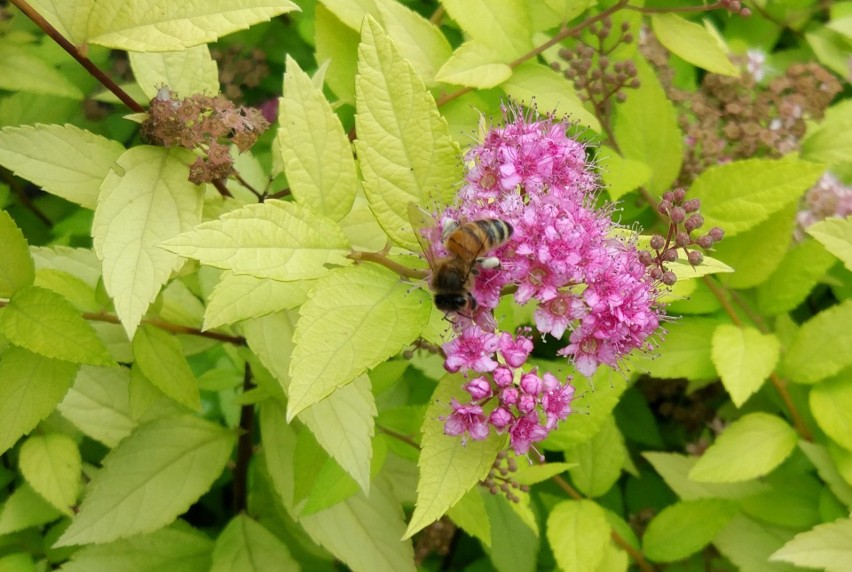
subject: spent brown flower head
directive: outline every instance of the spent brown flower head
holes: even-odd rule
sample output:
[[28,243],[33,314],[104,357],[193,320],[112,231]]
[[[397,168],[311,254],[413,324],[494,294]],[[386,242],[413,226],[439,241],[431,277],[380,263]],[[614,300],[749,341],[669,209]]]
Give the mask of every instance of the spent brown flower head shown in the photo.
[[190,180],[195,183],[210,182],[227,177],[233,171],[233,161],[228,146],[233,144],[242,152],[249,150],[269,125],[259,110],[236,105],[221,94],[215,97],[199,94],[180,99],[167,87],[163,87],[151,101],[147,119],[141,127],[142,136],[147,142],[167,146],[178,146],[196,151],[199,155],[190,169]]

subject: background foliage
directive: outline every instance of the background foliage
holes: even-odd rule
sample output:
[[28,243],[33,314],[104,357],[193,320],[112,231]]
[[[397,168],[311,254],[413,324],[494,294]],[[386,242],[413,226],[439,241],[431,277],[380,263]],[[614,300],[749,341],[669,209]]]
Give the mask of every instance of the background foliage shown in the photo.
[[[0,570],[150,570],[163,564],[183,571],[332,570],[494,569],[499,570],[733,570],[852,569],[852,301],[852,109],[847,98],[852,34],[852,3],[793,0],[705,5],[648,0],[442,1],[256,0],[158,3],[149,0],[58,3],[39,0],[0,8],[0,451]],[[411,201],[429,207],[451,203],[463,176],[460,154],[475,138],[481,115],[496,118],[508,97],[575,120],[624,223],[664,232],[654,208],[662,193],[680,185],[701,202],[706,225],[723,227],[726,236],[698,272],[681,263],[668,303],[672,320],[655,355],[633,355],[620,373],[601,367],[592,379],[576,376],[575,413],[541,445],[545,464],[506,454],[500,437],[466,443],[444,435],[441,419],[460,387],[435,351],[448,330],[422,281],[424,267],[406,209]],[[194,114],[193,139],[158,145],[178,97],[218,110]],[[529,323],[532,312],[506,303],[497,308],[503,330]],[[534,355],[542,371],[570,372],[571,365],[539,346]],[[237,104],[261,109],[273,127],[260,135],[259,113],[213,98],[219,92]],[[494,496],[477,482],[499,485]]]

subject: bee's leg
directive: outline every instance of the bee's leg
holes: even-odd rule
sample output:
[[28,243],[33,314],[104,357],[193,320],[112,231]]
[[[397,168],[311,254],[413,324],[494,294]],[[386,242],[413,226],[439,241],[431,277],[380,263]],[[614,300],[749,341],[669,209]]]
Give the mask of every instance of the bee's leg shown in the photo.
[[483,268],[487,269],[491,269],[496,268],[500,266],[500,262],[499,258],[495,257],[489,257],[485,258],[477,258],[476,261],[477,265]]

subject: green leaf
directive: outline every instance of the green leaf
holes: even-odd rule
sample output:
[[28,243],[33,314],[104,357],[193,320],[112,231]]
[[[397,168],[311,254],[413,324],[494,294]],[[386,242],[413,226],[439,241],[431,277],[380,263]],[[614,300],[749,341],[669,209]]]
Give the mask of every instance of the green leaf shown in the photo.
[[547,520],[547,537],[559,568],[566,572],[594,572],[603,559],[603,551],[610,538],[611,530],[603,510],[597,503],[589,500],[563,501],[552,508]]
[[[582,413],[569,415],[567,419],[549,434],[546,440],[542,442],[542,447],[547,450],[564,450],[578,444],[587,442],[594,437],[609,420],[612,411],[628,386],[622,374],[610,368],[599,368],[591,379],[584,376],[576,376],[571,382],[575,388],[574,398],[571,405],[573,411]],[[541,364],[541,371],[552,369],[554,374],[559,375],[557,367]]]
[[310,405],[319,401],[367,370],[396,354],[417,337],[428,319],[432,307],[425,299],[426,293],[409,293],[409,288],[393,273],[381,267],[370,265],[360,265],[351,268],[339,269],[320,279],[308,294],[309,299],[301,308],[299,321],[293,338],[295,345],[290,366],[291,385],[289,389],[288,420]]
[[765,484],[754,481],[749,481],[738,483],[709,483],[693,481],[688,476],[699,458],[674,453],[646,452],[642,454],[663,478],[668,486],[683,500],[710,498],[740,499],[766,492],[769,488]]
[[380,479],[373,483],[369,497],[361,492],[341,503],[319,513],[301,518],[300,522],[312,539],[354,570],[401,572],[415,572],[413,547],[410,540],[400,540],[405,528],[403,512],[399,503],[393,496],[386,480]]
[[570,463],[556,462],[548,462],[544,464],[532,464],[534,465],[523,464],[519,465],[517,472],[515,473],[514,480],[520,484],[531,485],[543,482],[570,469],[574,466]]
[[21,473],[33,489],[59,510],[69,516],[73,514],[72,508],[75,504],[81,484],[82,462],[80,452],[75,441],[66,435],[54,433],[43,435],[35,435],[28,438],[21,447],[19,462]]
[[685,317],[668,326],[668,331],[653,357],[646,354],[638,354],[630,358],[632,366],[655,377],[665,379],[675,379],[684,378],[692,380],[712,379],[717,376],[711,356],[711,349],[707,341],[712,338],[713,333],[720,324],[717,319],[698,317]]
[[847,572],[852,558],[852,519],[847,518],[819,525],[808,531],[798,534],[781,548],[770,556],[770,561],[782,561],[806,568],[819,568],[829,572]]
[[219,91],[218,71],[216,62],[212,59],[208,46],[204,44],[183,50],[163,52],[138,52],[132,51],[128,53],[131,66],[136,81],[149,100],[156,96],[160,87],[164,85],[181,97],[189,97],[196,94],[217,95]]
[[814,386],[809,395],[809,401],[811,410],[818,425],[829,437],[848,450],[852,450],[852,376],[847,372],[832,378],[823,380]]
[[49,358],[94,365],[111,365],[113,361],[104,345],[91,326],[68,301],[52,291],[33,286],[29,286],[19,291],[0,315],[0,330],[12,343]]
[[836,259],[816,240],[807,240],[793,246],[786,254],[777,268],[766,280],[758,285],[757,291],[759,311],[766,315],[775,315],[792,310],[800,304],[834,263]]
[[816,469],[822,481],[826,483],[833,495],[848,507],[852,508],[852,486],[845,481],[826,448],[827,447],[804,441],[799,441],[799,447]]
[[69,80],[65,75],[49,64],[33,49],[4,40],[0,42],[0,89],[13,92],[21,92],[29,94],[42,94],[78,100],[83,99],[83,94],[77,86]]
[[151,383],[177,402],[191,409],[200,410],[201,404],[197,381],[186,360],[183,355],[181,344],[173,335],[153,326],[143,325],[137,332],[132,344],[136,365]]
[[209,572],[274,572],[282,570],[298,571],[300,567],[290,554],[287,546],[266,528],[244,514],[237,514],[219,535],[212,556],[212,567]]
[[600,123],[596,116],[585,108],[582,102],[574,93],[572,84],[562,75],[549,67],[535,62],[527,62],[515,68],[511,76],[500,86],[506,94],[517,101],[523,101],[530,105],[533,101],[538,108],[553,114],[558,117],[568,117],[572,123],[578,123],[597,132],[601,131]]
[[100,278],[100,264],[94,252],[88,248],[72,248],[61,245],[54,245],[50,247],[34,246],[30,248],[37,270],[50,269],[66,272],[81,279],[88,285],[95,289]]
[[793,536],[793,531],[787,528],[773,527],[738,514],[718,533],[714,540],[714,545],[726,558],[732,562],[737,570],[747,570],[751,572],[795,572],[799,569],[780,563],[773,563],[769,561],[770,555],[776,551]]
[[501,84],[512,76],[512,68],[501,60],[490,47],[475,40],[470,40],[465,42],[455,50],[447,61],[437,72],[436,79],[442,83],[460,85],[480,89],[487,89]]
[[70,3],[58,2],[51,0],[35,0],[29,3],[66,38],[76,45],[81,45],[85,42],[88,15],[94,0],[88,0]]
[[46,358],[17,347],[11,347],[4,351],[0,360],[0,417],[3,421],[0,425],[0,453],[5,452],[16,442],[18,438],[32,430],[39,422],[50,414],[71,386],[78,367],[75,363]]
[[44,289],[50,290],[58,294],[74,305],[75,308],[82,312],[100,312],[103,308],[103,303],[98,300],[95,289],[87,284],[83,280],[65,272],[49,269],[39,269],[36,274],[34,285]]
[[6,499],[0,510],[0,535],[5,535],[32,527],[42,525],[59,519],[63,514],[45,500],[27,484],[22,484]]
[[[370,380],[365,376],[360,376],[351,383],[339,389],[321,401],[304,410],[296,417],[308,427],[319,443],[358,484],[365,492],[369,491],[371,461],[376,409],[375,401],[370,388]],[[292,354],[294,325],[289,314],[282,313],[247,322],[244,326],[244,332],[250,347],[281,384],[284,390],[289,392],[290,381],[288,370]],[[276,412],[283,419],[286,412],[281,408]]]
[[485,499],[485,504],[487,511],[487,519],[490,523],[491,534],[490,547],[487,551],[492,562],[498,572],[534,572],[536,568],[536,559],[539,549],[538,530],[531,527],[515,509],[517,505],[508,501],[503,495],[495,496],[489,494]]
[[419,244],[410,225],[407,213],[408,203],[426,204],[446,204],[454,197],[457,184],[462,177],[458,146],[451,137],[447,123],[438,112],[434,99],[408,62],[404,60],[374,19],[367,17],[364,24],[359,52],[358,76],[356,80],[356,127],[358,138],[355,143],[364,182],[364,188],[372,210],[379,223],[391,239],[411,250],[419,250]]
[[835,117],[830,120],[824,120],[818,128],[808,133],[807,137],[801,143],[801,157],[806,160],[824,164],[829,167],[852,161],[852,114],[848,113],[840,117]]
[[806,322],[799,328],[790,344],[783,363],[783,371],[793,381],[801,383],[814,383],[837,373],[852,364],[852,329],[848,328],[852,320],[852,299],[821,312]]
[[92,543],[100,544],[139,534],[146,534],[166,525],[188,509],[212,484],[221,473],[230,456],[235,440],[233,433],[216,425],[192,416],[176,416],[161,418],[140,427],[107,455],[103,462],[103,468],[96,474],[80,507],[80,511],[55,546]]
[[616,107],[614,130],[615,139],[625,159],[640,161],[652,169],[653,173],[648,185],[650,191],[657,194],[667,191],[679,173],[682,161],[683,138],[677,123],[677,112],[662,87],[656,73],[645,60],[637,56],[635,60],[640,84],[640,88],[631,90],[627,100]]
[[733,402],[737,407],[741,407],[749,397],[759,389],[777,364],[780,352],[780,343],[773,334],[761,334],[757,329],[748,327],[743,328],[728,324],[721,324],[714,330],[711,343],[713,362]]
[[405,5],[394,0],[375,0],[376,12],[371,14],[377,18],[388,35],[404,57],[428,86],[434,85],[437,71],[450,56],[452,49],[448,40],[437,26]]
[[619,478],[627,453],[622,436],[611,415],[591,440],[577,444],[565,451],[565,461],[575,465],[568,469],[573,483],[584,495],[593,498],[603,496]]
[[129,369],[122,367],[105,367],[81,366],[73,385],[57,408],[60,413],[86,435],[102,443],[111,448],[116,446],[121,440],[131,433],[136,425],[132,418],[130,404],[130,378]]
[[307,300],[307,293],[313,284],[310,280],[284,282],[266,278],[261,279],[250,275],[236,275],[229,271],[224,271],[209,296],[205,313],[203,329],[208,330],[224,325],[262,316],[281,310],[296,308]]
[[172,272],[181,266],[182,262],[178,256],[158,247],[159,243],[190,229],[200,221],[203,195],[200,188],[188,181],[188,165],[195,156],[186,149],[137,146],[127,151],[118,158],[116,166],[107,176],[103,183],[92,227],[94,248],[103,263],[104,286],[113,300],[116,311],[127,334],[131,340],[143,316]]
[[[325,6],[331,2],[317,3],[315,14],[315,23],[316,61],[327,63],[326,83],[342,103],[354,104],[355,98],[355,81],[357,66],[357,49],[359,38],[357,27],[359,23],[351,27],[346,25]],[[347,6],[358,6],[353,2],[346,1],[342,3]]]
[[176,51],[214,41],[222,36],[271,19],[275,16],[300,8],[287,0],[212,0],[202,3],[168,3],[164,5],[155,0],[132,0],[118,4],[99,3],[93,6],[89,19],[87,42],[115,49],[145,52],[164,51]]
[[465,443],[461,437],[444,435],[444,423],[440,418],[451,413],[450,404],[452,399],[462,399],[466,392],[462,389],[463,382],[459,376],[447,375],[438,383],[423,421],[421,449],[418,465],[420,473],[417,489],[417,502],[404,537],[409,538],[416,533],[441,517],[473,487],[487,475],[505,441],[504,437],[492,433],[482,441],[469,440]]
[[643,537],[643,553],[652,560],[659,562],[671,562],[683,559],[697,552],[710,543],[715,536],[733,517],[737,511],[737,505],[734,501],[719,499],[701,499],[681,502],[668,506],[650,521]]
[[808,227],[805,232],[813,237],[823,245],[828,251],[841,260],[848,270],[852,270],[852,216],[843,219],[836,217],[829,217]]
[[509,63],[532,49],[532,28],[527,4],[519,0],[505,0],[497,4],[483,0],[443,0],[442,5],[452,19],[472,38],[490,49],[503,63]]
[[95,570],[108,570],[116,572],[148,572],[167,569],[177,572],[210,572],[213,542],[203,533],[186,526],[172,526],[144,535],[140,535],[106,544],[86,546],[74,553],[70,561],[62,565],[62,572],[89,572]]
[[735,270],[734,274],[728,274],[720,277],[721,281],[730,288],[743,289],[754,287],[762,283],[776,270],[788,251],[795,226],[796,202],[792,202],[780,211],[771,215],[768,219],[754,227],[733,237],[728,237],[714,246],[716,256]]
[[43,188],[47,192],[71,201],[89,209],[94,209],[97,203],[100,185],[113,165],[125,150],[120,143],[70,125],[42,125],[14,127],[6,127],[0,130],[0,163],[20,176]]
[[185,257],[194,258],[207,265],[230,270],[236,274],[249,274],[257,277],[288,281],[315,278],[327,273],[326,264],[344,265],[352,262],[344,256],[348,253],[348,241],[335,222],[295,203],[269,200],[261,204],[253,204],[227,213],[217,220],[206,222],[189,231],[164,242],[161,246],[167,250]]
[[466,532],[478,539],[486,548],[491,546],[491,525],[484,501],[481,487],[473,487],[453,506],[448,510],[447,515],[454,523]]
[[31,554],[23,552],[13,552],[0,557],[0,571],[5,572],[37,572],[37,570]]
[[743,481],[766,475],[783,462],[794,449],[797,441],[797,435],[787,422],[776,416],[761,412],[748,414],[731,424],[706,451],[689,472],[689,478],[697,481],[719,483]]
[[3,246],[3,256],[0,265],[0,297],[10,297],[20,289],[33,283],[35,278],[35,268],[32,256],[29,251],[27,241],[23,234],[7,211],[3,210],[0,214],[0,242]]
[[684,60],[710,72],[727,76],[738,77],[740,73],[739,69],[733,65],[728,57],[725,49],[718,37],[708,32],[704,27],[686,20],[672,13],[661,13],[651,15],[651,24],[655,37],[670,51]]
[[286,424],[283,407],[275,400],[267,400],[260,403],[259,409],[261,440],[263,447],[263,459],[273,487],[277,493],[287,511],[293,514],[294,510],[294,487],[295,483],[294,454],[297,444],[296,434],[292,425]]
[[702,201],[701,213],[705,220],[704,228],[723,227],[726,239],[753,228],[795,201],[819,179],[825,166],[789,157],[781,159],[751,159],[736,161],[707,169],[694,181],[689,195]]
[[356,168],[351,145],[338,118],[320,89],[314,85],[310,77],[300,69],[295,61],[287,55],[286,70],[284,77],[284,93],[279,110],[279,126],[277,135],[288,183],[297,202],[335,221],[339,221],[351,210],[357,187]]
[[650,167],[642,161],[626,159],[612,149],[606,146],[599,147],[597,162],[600,166],[602,179],[611,200],[617,201],[630,192],[647,183],[653,174]]

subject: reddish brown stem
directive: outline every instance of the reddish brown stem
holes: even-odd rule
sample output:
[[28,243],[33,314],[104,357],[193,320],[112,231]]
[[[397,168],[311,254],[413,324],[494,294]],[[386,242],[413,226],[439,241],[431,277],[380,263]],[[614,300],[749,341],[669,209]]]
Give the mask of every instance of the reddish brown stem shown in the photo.
[[11,0],[11,4],[17,7],[52,39],[84,67],[89,73],[114,94],[128,107],[135,112],[141,113],[145,111],[144,107],[134,100],[109,77],[90,60],[75,46],[60,33],[24,0]]
[[[232,488],[233,492],[233,510],[236,515],[247,508],[248,488],[248,470],[253,451],[254,409],[254,404],[244,404],[241,408],[240,421],[239,425],[240,429],[236,454]],[[243,395],[254,388],[251,369],[247,362],[244,368]]]

